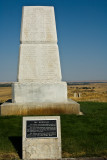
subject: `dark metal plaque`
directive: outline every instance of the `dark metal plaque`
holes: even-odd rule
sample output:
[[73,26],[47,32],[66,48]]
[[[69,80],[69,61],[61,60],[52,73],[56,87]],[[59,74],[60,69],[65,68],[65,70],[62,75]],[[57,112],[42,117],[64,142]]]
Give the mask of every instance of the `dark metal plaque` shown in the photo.
[[26,121],[26,138],[52,138],[50,137],[54,138],[57,138],[57,120],[30,120]]

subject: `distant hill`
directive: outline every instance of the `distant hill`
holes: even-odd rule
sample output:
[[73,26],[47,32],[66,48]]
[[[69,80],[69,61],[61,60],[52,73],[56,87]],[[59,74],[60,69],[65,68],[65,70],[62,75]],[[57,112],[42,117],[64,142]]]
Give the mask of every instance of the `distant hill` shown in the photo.
[[[97,80],[99,81],[95,81],[89,80],[91,81],[68,81],[67,84],[70,85],[86,85],[90,83],[107,83],[107,80],[101,81]],[[0,82],[0,87],[11,87],[12,83],[15,83],[13,82]]]
[[11,86],[13,82],[0,82],[0,87],[11,87]]
[[68,85],[86,85],[92,83],[107,83],[106,79],[105,81],[77,81],[67,82]]

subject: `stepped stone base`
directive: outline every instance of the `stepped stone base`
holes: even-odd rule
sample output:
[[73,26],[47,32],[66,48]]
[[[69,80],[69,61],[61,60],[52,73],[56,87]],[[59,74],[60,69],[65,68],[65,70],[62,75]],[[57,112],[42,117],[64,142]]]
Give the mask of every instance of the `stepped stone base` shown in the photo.
[[0,108],[1,112],[1,114],[2,116],[7,115],[41,115],[58,114],[78,114],[76,115],[80,114],[80,104],[79,104],[72,100],[67,101],[69,102],[61,103],[3,103]]

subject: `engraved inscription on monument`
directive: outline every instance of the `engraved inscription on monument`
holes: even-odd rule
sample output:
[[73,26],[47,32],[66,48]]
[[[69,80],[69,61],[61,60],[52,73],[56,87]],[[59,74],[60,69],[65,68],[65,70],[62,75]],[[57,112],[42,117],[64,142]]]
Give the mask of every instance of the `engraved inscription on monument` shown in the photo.
[[57,120],[28,120],[30,121],[26,121],[26,138],[52,138],[50,137],[54,138],[57,138]]

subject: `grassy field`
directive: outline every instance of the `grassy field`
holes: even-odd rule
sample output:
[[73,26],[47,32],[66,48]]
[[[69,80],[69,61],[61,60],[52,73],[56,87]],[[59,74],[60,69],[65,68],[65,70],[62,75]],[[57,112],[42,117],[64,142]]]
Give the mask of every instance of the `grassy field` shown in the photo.
[[[69,98],[79,102],[80,101],[87,101],[102,102],[107,102],[107,83],[70,83],[72,84],[68,85],[68,96]],[[82,95],[79,97],[74,97],[74,93],[80,94],[79,93]]]
[[10,87],[0,87],[0,103],[2,103],[6,101],[7,101],[7,100],[12,98],[12,88]]
[[[107,121],[107,117],[106,119],[107,111],[107,103],[91,102],[80,102],[81,106],[81,110],[84,114],[83,116],[71,115],[60,115],[61,117],[61,124],[62,144],[62,156],[65,157],[90,157],[94,156],[107,157],[107,125],[106,127]],[[2,116],[4,117],[0,117],[0,159],[9,160],[16,157],[17,158],[21,158],[22,142],[22,136],[21,138],[22,132],[22,116]]]

